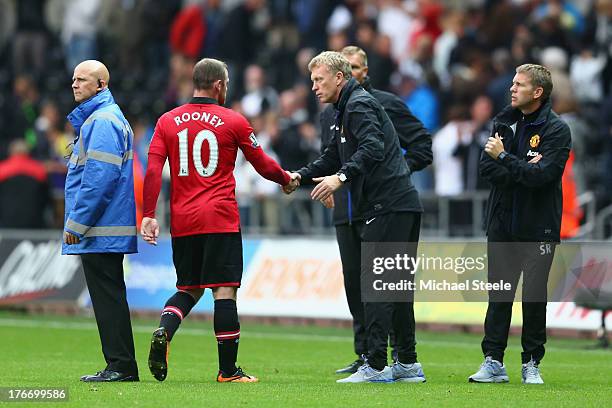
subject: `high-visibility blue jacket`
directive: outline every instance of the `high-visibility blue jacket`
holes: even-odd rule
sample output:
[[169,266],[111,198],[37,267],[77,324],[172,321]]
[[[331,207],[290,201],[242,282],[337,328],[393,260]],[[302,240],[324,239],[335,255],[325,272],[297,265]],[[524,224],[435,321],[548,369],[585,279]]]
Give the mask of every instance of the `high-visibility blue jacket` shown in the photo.
[[68,116],[77,136],[69,163],[65,187],[65,215],[64,230],[80,237],[80,243],[71,245],[63,244],[62,254],[103,253],[137,253],[137,238],[133,174],[133,131],[116,103],[109,89],[105,89],[79,105]]

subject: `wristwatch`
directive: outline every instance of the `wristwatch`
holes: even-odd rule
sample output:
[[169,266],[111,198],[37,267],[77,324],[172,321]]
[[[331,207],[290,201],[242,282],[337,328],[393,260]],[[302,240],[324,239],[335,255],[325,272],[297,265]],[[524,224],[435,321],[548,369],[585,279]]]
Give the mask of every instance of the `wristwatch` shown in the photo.
[[340,171],[335,174],[339,177],[339,180],[343,183],[345,183],[347,180],[347,176],[342,172]]
[[498,156],[497,158],[499,161],[503,161],[504,159],[508,154],[506,151],[502,151]]

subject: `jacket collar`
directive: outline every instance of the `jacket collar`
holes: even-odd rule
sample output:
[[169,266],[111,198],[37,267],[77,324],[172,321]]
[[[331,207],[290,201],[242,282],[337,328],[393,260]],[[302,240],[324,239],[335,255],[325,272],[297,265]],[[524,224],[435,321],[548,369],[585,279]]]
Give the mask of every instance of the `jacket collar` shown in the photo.
[[80,128],[88,117],[95,111],[103,107],[115,104],[115,102],[110,89],[107,88],[102,91],[94,95],[77,106],[67,117],[74,129],[77,136],[80,134]]
[[[507,105],[494,119],[495,122],[499,122],[509,126],[518,121],[521,117],[523,115],[521,111],[512,107],[511,105]],[[547,99],[539,109],[539,112],[535,119],[529,124],[536,125],[541,124],[545,122],[552,109],[552,105],[551,98],[547,98]]]
[[213,98],[207,97],[192,97],[192,98],[189,103],[192,104],[219,104],[217,100]]
[[342,117],[342,114],[350,96],[354,91],[356,89],[360,86],[358,82],[352,77],[344,86],[341,91],[339,97],[338,101],[334,105],[335,109],[339,112],[339,117]]
[[371,93],[373,89],[373,88],[370,81],[370,77],[368,76],[366,76],[362,84],[360,85],[369,93]]

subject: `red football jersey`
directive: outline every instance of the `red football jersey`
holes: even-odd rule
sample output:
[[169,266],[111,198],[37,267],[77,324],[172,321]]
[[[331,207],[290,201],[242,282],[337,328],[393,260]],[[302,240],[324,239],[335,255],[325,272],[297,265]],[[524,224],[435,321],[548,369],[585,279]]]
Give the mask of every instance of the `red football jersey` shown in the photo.
[[161,185],[161,172],[164,162],[168,157],[171,174],[171,234],[175,237],[208,233],[237,232],[240,224],[238,208],[235,196],[235,180],[233,174],[238,148],[242,150],[246,158],[263,177],[282,185],[288,184],[291,178],[275,161],[265,154],[259,145],[247,120],[239,113],[218,105],[215,99],[199,97],[164,114],[158,120],[150,146],[144,189],[144,216],[154,218],[156,204]]

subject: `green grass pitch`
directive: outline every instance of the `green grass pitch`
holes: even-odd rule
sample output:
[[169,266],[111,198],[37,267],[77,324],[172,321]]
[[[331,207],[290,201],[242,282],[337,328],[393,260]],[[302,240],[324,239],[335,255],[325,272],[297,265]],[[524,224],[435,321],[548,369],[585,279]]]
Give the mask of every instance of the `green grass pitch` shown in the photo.
[[[520,382],[520,338],[511,337],[506,360],[510,384],[469,384],[466,379],[481,364],[480,337],[476,335],[417,332],[419,360],[423,365],[428,382],[422,384],[336,384],[334,370],[353,359],[350,330],[312,327],[283,327],[243,324],[238,362],[246,371],[261,378],[259,384],[218,384],[214,381],[217,370],[216,344],[210,323],[187,320],[173,341],[168,378],[161,384],[150,375],[147,367],[148,345],[155,321],[137,320],[133,323],[141,382],[94,385],[78,382],[81,375],[95,372],[104,367],[94,318],[39,317],[0,313],[0,330],[2,341],[0,387],[68,387],[70,401],[56,404],[48,403],[37,406],[128,407],[377,407],[421,406],[432,407],[458,406],[463,407],[601,407],[612,406],[612,351],[584,349],[593,341],[549,339],[546,358],[541,365],[542,375],[546,383],[542,386],[525,386]],[[12,403],[8,406],[19,406],[23,404]]]

